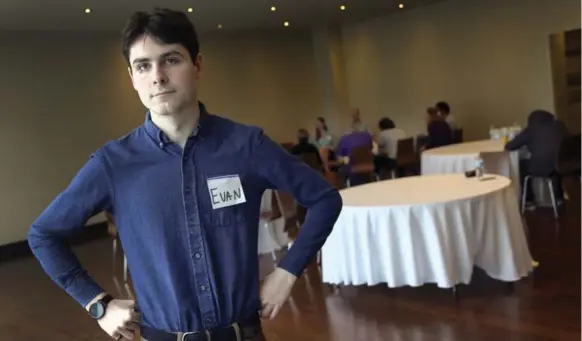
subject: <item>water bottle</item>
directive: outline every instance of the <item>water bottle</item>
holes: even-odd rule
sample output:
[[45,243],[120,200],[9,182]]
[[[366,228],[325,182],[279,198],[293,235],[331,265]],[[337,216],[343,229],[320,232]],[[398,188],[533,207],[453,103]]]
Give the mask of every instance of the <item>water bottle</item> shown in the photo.
[[484,174],[484,160],[483,162],[482,158],[478,157],[475,162],[475,171],[476,177],[480,180],[483,178]]

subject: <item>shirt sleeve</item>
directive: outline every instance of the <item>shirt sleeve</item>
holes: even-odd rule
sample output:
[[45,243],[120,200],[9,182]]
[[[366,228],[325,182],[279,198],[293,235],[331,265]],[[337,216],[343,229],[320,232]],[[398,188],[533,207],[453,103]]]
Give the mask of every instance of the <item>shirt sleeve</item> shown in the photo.
[[67,239],[81,231],[88,219],[95,214],[107,209],[111,206],[110,182],[101,159],[98,155],[93,155],[76,175],[67,188],[57,196],[41,214],[33,224],[28,234],[28,240],[30,248],[42,267],[55,283],[61,287],[81,305],[86,306],[95,296],[104,291],[89,275],[82,267],[78,259],[72,251]]
[[253,164],[257,175],[265,188],[276,189],[289,193],[303,206],[307,208],[307,214],[306,219],[295,242],[286,255],[279,263],[279,267],[299,277],[305,268],[324,244],[332,230],[342,208],[342,200],[337,190],[322,176],[295,157],[286,152],[275,142],[266,136],[260,131],[253,139]]
[[511,151],[519,149],[524,146],[529,142],[531,134],[530,129],[526,127],[526,128],[517,135],[510,141],[505,145],[505,150]]

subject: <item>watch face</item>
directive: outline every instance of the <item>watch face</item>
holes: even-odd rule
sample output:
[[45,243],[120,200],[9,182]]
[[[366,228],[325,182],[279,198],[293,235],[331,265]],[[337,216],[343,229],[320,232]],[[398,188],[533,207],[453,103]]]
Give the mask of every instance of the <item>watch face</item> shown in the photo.
[[90,316],[96,319],[97,319],[101,318],[104,314],[105,310],[104,304],[101,302],[96,302],[90,306],[89,311]]

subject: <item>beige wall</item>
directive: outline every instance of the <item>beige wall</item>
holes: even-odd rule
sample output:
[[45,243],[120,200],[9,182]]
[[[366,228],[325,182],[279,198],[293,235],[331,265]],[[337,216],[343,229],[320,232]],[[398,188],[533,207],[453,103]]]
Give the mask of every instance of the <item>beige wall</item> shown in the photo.
[[451,0],[424,8],[401,12],[379,19],[343,28],[343,41],[350,105],[360,107],[364,118],[374,127],[380,116],[389,116],[410,134],[424,130],[424,113],[426,108],[441,99],[451,102],[454,117],[466,128],[465,136],[471,139],[486,137],[490,124],[500,125],[524,122],[526,116],[532,109],[541,108],[550,110],[554,109],[549,48],[549,34],[580,26],[580,0]]
[[[109,139],[117,138],[143,122],[145,111],[130,84],[120,52],[117,35],[88,35],[65,33],[0,33],[0,63],[4,72],[0,80],[0,154],[2,158],[0,169],[0,245],[24,239],[30,225],[51,200],[66,186],[91,153]],[[202,51],[205,56],[206,78],[201,91],[201,98],[211,111],[243,122],[262,126],[273,138],[283,141],[294,140],[296,128],[314,124],[312,119],[319,108],[310,34],[284,33],[272,34],[251,33],[202,37]]]

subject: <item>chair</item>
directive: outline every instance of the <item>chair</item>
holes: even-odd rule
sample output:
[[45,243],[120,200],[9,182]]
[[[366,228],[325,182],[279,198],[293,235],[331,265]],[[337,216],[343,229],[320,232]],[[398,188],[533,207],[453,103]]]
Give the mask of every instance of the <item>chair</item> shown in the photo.
[[[350,176],[355,176],[364,183],[380,180],[377,174],[375,174],[374,155],[371,150],[370,146],[360,146],[352,149],[349,156]],[[350,187],[352,185],[350,177],[348,177],[347,182],[347,186]]]
[[[396,165],[397,169],[405,169],[410,168],[418,164],[418,159],[414,147],[414,138],[411,137],[398,140],[397,146]],[[395,169],[392,172],[392,177],[396,178]]]
[[[273,248],[270,252],[276,267],[277,257],[276,251],[281,248],[281,236],[277,233],[280,231],[273,231],[274,226],[273,225],[278,219],[283,218],[283,209],[277,195],[276,191],[272,190],[269,198],[269,193],[265,191],[261,204],[261,211],[260,220],[265,222],[265,226],[260,227],[264,229],[263,233],[267,233],[270,239],[268,238],[269,244],[268,248]],[[263,239],[259,238],[260,242]],[[261,231],[259,233],[260,236]]]
[[[117,281],[117,275],[116,277],[117,267],[117,258],[119,246],[119,235],[117,227],[114,221],[113,215],[109,212],[105,212],[108,228],[108,233],[112,239],[112,268],[114,281]],[[128,266],[127,259],[125,255],[123,255],[123,279],[124,284],[128,284]],[[122,254],[124,252],[121,250]]]
[[463,129],[454,129],[453,131],[453,135],[452,142],[455,143],[462,143],[463,141]]
[[551,198],[554,215],[555,218],[558,218],[559,216],[556,198],[555,197],[553,181],[553,176],[551,175],[546,176],[536,175],[527,175],[524,179],[524,185],[522,191],[522,199],[521,206],[522,204],[521,210],[522,214],[525,212],[528,184],[530,180],[535,179],[540,179],[545,182],[549,189]]

